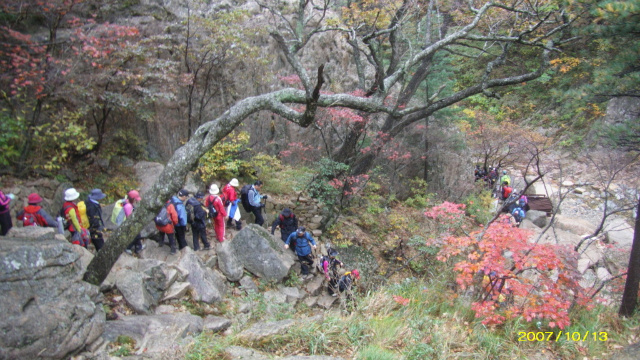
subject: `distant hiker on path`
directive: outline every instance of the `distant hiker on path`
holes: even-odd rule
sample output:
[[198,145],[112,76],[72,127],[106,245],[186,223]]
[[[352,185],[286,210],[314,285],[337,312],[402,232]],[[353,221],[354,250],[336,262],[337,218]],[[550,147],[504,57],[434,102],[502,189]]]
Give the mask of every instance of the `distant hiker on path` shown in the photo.
[[187,216],[185,207],[184,203],[189,196],[189,191],[183,189],[178,192],[177,196],[173,196],[170,201],[172,202],[175,208],[176,212],[178,216],[178,222],[175,226],[175,234],[179,249],[181,250],[187,246],[186,238]]
[[[280,233],[282,241],[285,242],[291,233],[295,232],[298,227],[298,220],[294,213],[288,208],[284,208],[282,212],[273,222],[271,230],[271,234],[274,235],[276,227],[280,226]],[[293,251],[295,248],[295,238],[290,246]]]
[[200,241],[201,239],[204,246],[203,250],[208,250],[212,247],[207,239],[206,228],[206,222],[208,211],[207,209],[203,207],[204,193],[200,192],[197,192],[194,197],[187,200],[187,206],[192,207],[192,217],[191,226],[193,237],[193,248],[195,252],[200,250]]
[[44,200],[37,193],[33,193],[28,196],[28,205],[16,215],[17,220],[23,222],[23,226],[31,226],[52,227],[57,228],[57,221],[50,215],[39,205]]
[[[255,223],[261,226],[264,224],[264,219],[262,213],[263,209],[266,205],[261,202],[262,199],[266,199],[269,197],[266,195],[261,195],[260,191],[263,185],[263,181],[258,180],[248,189],[246,197],[248,202],[250,206],[248,210],[245,206],[245,210],[252,212],[255,217]],[[243,201],[243,206],[246,204]]]
[[303,280],[311,276],[309,272],[309,266],[313,265],[312,248],[316,250],[316,245],[315,241],[312,237],[306,230],[304,227],[300,227],[296,232],[290,234],[285,243],[284,248],[288,249],[291,242],[295,239],[296,245],[295,250],[299,260],[301,263],[301,269]]
[[503,174],[501,178],[500,179],[500,183],[503,184],[506,182],[508,186],[509,185],[511,184],[511,179],[509,175],[508,175],[506,170],[503,170]]
[[236,230],[241,231],[242,225],[239,208],[238,208],[240,200],[237,193],[236,189],[239,185],[238,179],[234,178],[222,188],[222,197],[225,202],[226,211],[229,218],[227,222],[227,226],[232,227],[234,219],[235,221]]
[[502,200],[507,200],[511,194],[513,190],[509,185],[507,182],[503,182],[502,185]]
[[99,189],[92,189],[88,197],[86,202],[85,200],[86,212],[89,223],[89,231],[91,236],[91,240],[97,252],[103,247],[104,243],[103,232],[105,228],[102,216],[102,209],[99,201],[105,198],[107,196]]
[[[126,219],[132,214],[135,209],[135,205],[141,201],[141,196],[137,190],[130,190],[127,194],[122,210]],[[138,233],[135,238],[127,248],[126,252],[130,254],[134,252],[137,254],[141,252],[146,246],[141,242],[142,236]]]
[[60,214],[66,220],[67,228],[71,234],[71,240],[72,244],[79,245],[86,248],[89,242],[88,230],[82,228],[82,223],[79,210],[75,202],[79,197],[80,195],[75,188],[68,188],[64,194],[64,201]]
[[213,219],[213,225],[216,235],[217,240],[221,243],[225,240],[225,219],[227,215],[223,202],[219,195],[220,192],[217,184],[212,184],[209,189],[210,194],[205,202],[205,205],[209,211],[209,217]]
[[170,199],[165,204],[158,215],[155,217],[154,221],[159,232],[161,237],[159,241],[159,247],[162,247],[164,244],[164,240],[166,234],[169,240],[170,250],[170,254],[176,254],[177,250],[176,251],[175,225],[179,222],[178,214],[174,205]]

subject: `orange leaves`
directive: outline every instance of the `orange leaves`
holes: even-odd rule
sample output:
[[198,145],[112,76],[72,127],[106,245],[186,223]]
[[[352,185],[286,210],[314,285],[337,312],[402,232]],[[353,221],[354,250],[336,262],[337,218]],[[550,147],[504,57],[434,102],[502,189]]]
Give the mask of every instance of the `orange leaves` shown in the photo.
[[[453,236],[449,234],[450,228],[446,227],[459,222],[463,207],[458,204],[444,203],[427,211],[425,215],[439,221],[442,229],[446,229],[437,257],[439,261],[458,260],[453,267],[457,274],[456,282],[462,291],[472,286],[479,291],[481,300],[472,304],[472,308],[485,326],[498,325],[509,319],[521,317],[528,321],[548,321],[547,325],[551,328],[563,329],[570,324],[569,308],[574,301],[587,305],[589,301],[578,282],[578,277],[565,264],[575,262],[576,254],[556,245],[546,244],[542,245],[529,242],[530,232],[502,222],[492,223],[480,239],[475,233],[464,236]],[[433,241],[428,245],[434,245]]]
[[562,58],[554,59],[550,61],[550,64],[560,71],[562,73],[566,73],[570,71],[576,67],[581,63],[581,60],[577,58],[573,57],[564,57]]
[[403,306],[407,306],[411,300],[398,295],[393,295],[393,297],[394,301]]

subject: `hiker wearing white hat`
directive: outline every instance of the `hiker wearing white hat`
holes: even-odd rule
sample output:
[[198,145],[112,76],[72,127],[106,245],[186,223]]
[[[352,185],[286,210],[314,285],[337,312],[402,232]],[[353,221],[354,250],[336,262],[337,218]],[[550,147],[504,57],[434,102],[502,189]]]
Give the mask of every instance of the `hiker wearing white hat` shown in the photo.
[[208,212],[208,215],[212,220],[216,236],[219,242],[223,242],[225,239],[225,224],[224,222],[227,215],[222,199],[219,195],[220,193],[219,188],[217,184],[212,184],[209,189],[210,194],[205,200],[205,206]]
[[236,230],[240,231],[242,227],[242,223],[240,219],[240,212],[238,208],[238,204],[240,200],[238,196],[236,188],[240,185],[236,178],[233,178],[230,182],[223,187],[222,192],[222,199],[227,210],[228,217],[227,226],[232,227],[234,219],[236,223]]
[[73,244],[82,246],[86,248],[89,243],[89,234],[87,230],[82,227],[82,224],[79,210],[75,202],[79,197],[80,195],[75,188],[68,188],[64,194],[64,203],[61,211],[67,223],[67,228],[72,234],[71,240]]

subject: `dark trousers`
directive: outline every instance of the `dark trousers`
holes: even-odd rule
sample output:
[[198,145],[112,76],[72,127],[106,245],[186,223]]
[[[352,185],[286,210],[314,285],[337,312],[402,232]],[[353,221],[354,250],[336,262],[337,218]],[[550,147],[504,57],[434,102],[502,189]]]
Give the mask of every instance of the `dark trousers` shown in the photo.
[[298,255],[298,258],[301,263],[301,267],[302,275],[308,275],[309,273],[309,266],[313,265],[313,259],[311,254],[307,254],[309,255],[302,256]]
[[159,242],[159,246],[163,246],[164,242],[165,234],[167,235],[169,242],[170,249],[173,251],[176,250],[176,241],[174,233],[166,233],[160,232],[161,237]]
[[261,227],[264,223],[264,219],[262,213],[262,207],[258,208],[254,208],[252,211],[255,217],[255,224],[257,224]]
[[11,217],[10,212],[8,209],[5,213],[0,214],[0,229],[1,227],[0,235],[5,236],[12,227],[12,221]]
[[131,250],[137,253],[141,251],[142,249],[142,244],[141,240],[142,238],[140,234],[138,234],[126,249]]
[[98,229],[94,229],[90,228],[89,231],[90,231],[91,241],[95,247],[96,251],[98,251],[102,248],[104,244],[104,240],[103,235]]
[[200,249],[200,245],[199,242],[201,238],[203,244],[205,248],[210,248],[210,244],[207,239],[206,228],[201,228],[193,226],[192,225],[193,241],[193,249],[196,251]]
[[[241,230],[242,226],[242,224],[241,220],[235,220],[236,223],[235,228],[236,226],[236,230]],[[234,226],[233,225],[233,221],[234,221],[231,217],[227,222],[227,226],[230,227]],[[239,210],[240,209],[236,210],[239,211]]]
[[175,236],[180,250],[186,247],[187,247],[186,236],[186,226],[175,226]]

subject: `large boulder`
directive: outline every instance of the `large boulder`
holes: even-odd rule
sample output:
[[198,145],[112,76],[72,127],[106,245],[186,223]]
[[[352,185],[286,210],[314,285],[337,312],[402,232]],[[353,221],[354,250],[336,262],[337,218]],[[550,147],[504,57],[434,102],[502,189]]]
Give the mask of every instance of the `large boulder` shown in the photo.
[[82,282],[82,272],[78,262],[79,256],[68,242],[56,240],[55,231],[50,227],[48,239],[40,233],[43,229],[35,229],[38,239],[3,237],[0,241],[0,291],[1,296],[0,311],[4,314],[0,323],[0,359],[31,359],[40,358],[45,351],[48,359],[63,359],[79,351],[99,338],[103,331],[106,319],[102,304],[102,297],[97,286]]
[[559,214],[555,216],[554,222],[554,226],[558,229],[570,232],[580,236],[585,235],[591,235],[596,229],[596,224],[587,220],[582,219],[573,217],[564,216]]
[[194,300],[209,303],[221,301],[227,289],[225,278],[218,272],[206,266],[203,261],[192,249],[188,247],[181,250],[182,254],[178,263],[179,268],[187,270],[186,281],[190,283],[193,290],[192,296]]
[[241,280],[244,274],[244,269],[243,265],[240,261],[239,257],[235,255],[234,249],[231,242],[227,241],[216,244],[216,251],[218,258],[218,266],[221,272],[226,276],[228,280],[233,282]]
[[288,274],[291,267],[295,262],[295,258],[291,251],[285,249],[281,240],[276,239],[265,229],[254,224],[252,224],[243,228],[234,238],[230,243],[229,250],[224,255],[220,254],[218,260],[220,268],[232,268],[231,262],[237,262],[242,264],[243,268],[255,275],[261,278],[278,282],[282,281]]

